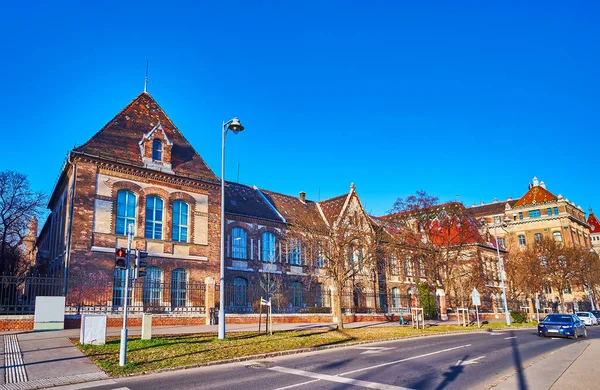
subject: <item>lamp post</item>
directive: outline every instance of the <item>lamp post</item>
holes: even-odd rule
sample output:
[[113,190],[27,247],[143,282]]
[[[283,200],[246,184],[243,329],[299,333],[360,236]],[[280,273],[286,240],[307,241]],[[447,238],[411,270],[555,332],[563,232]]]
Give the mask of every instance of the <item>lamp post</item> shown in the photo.
[[224,178],[225,162],[225,141],[227,132],[230,130],[236,134],[244,130],[244,128],[237,117],[236,117],[226,122],[223,122],[222,127],[222,150],[221,173],[221,214],[220,219],[221,229],[220,252],[220,295],[219,308],[218,331],[218,340],[224,340],[225,336],[225,182]]
[[505,316],[507,326],[510,326],[510,315],[507,304],[506,286],[505,285],[504,272],[503,261],[500,255],[497,234],[497,229],[496,218],[494,217],[493,219],[494,235],[496,243],[497,254],[498,258],[499,270],[501,282],[501,286],[503,297],[503,305]]

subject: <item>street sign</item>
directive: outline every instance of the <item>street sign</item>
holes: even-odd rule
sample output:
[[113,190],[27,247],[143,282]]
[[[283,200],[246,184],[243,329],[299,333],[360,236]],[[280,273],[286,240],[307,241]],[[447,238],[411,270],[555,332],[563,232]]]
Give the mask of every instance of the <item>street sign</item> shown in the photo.
[[474,288],[471,295],[472,299],[472,304],[475,306],[480,306],[481,304],[480,295],[478,291]]

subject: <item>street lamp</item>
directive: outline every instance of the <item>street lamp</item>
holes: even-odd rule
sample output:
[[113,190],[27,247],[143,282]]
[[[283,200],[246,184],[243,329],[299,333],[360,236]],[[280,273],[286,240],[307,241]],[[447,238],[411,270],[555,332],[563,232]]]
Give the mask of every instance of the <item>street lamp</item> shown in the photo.
[[237,117],[234,118],[222,124],[222,144],[221,179],[221,211],[220,222],[221,226],[220,259],[220,296],[219,307],[218,330],[218,340],[224,340],[225,336],[225,182],[224,178],[225,156],[225,141],[227,132],[230,130],[236,134],[244,130],[244,128]]
[[[499,268],[500,277],[501,281],[501,286],[503,298],[503,305],[505,316],[507,326],[510,326],[510,314],[508,309],[507,302],[506,288],[504,276],[504,268],[503,261],[500,255],[498,239],[497,234],[497,230],[496,217],[493,217],[494,236],[495,238],[496,244],[495,244],[497,252]],[[511,220],[507,217],[504,221],[502,225],[505,226],[507,222]]]

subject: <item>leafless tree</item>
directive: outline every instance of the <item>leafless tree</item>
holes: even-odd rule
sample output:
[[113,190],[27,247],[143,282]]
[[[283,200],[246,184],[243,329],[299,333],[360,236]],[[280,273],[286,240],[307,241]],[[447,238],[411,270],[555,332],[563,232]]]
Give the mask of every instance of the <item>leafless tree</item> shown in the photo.
[[22,272],[28,265],[23,263],[25,255],[23,241],[27,233],[28,224],[33,216],[40,216],[46,203],[46,196],[42,193],[31,190],[26,175],[12,171],[2,171],[0,175],[0,273],[16,274]]

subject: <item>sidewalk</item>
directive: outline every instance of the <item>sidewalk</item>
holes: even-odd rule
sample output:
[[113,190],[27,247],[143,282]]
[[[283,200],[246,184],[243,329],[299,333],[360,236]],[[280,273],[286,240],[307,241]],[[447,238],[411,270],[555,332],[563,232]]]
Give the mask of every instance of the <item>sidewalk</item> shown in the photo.
[[537,361],[520,372],[515,373],[492,388],[496,390],[512,390],[516,389],[541,390],[581,390],[598,388],[597,363],[600,358],[600,339],[587,339],[567,346],[556,351]]

